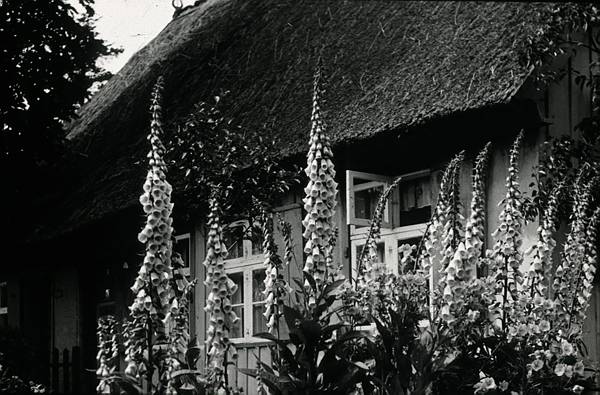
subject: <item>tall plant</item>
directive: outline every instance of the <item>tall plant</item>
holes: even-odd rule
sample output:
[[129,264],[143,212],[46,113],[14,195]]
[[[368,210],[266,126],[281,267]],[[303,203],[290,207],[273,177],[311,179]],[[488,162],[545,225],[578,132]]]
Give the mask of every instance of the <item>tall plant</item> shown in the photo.
[[[158,79],[152,93],[151,110],[151,127],[148,137],[151,147],[148,157],[148,170],[142,193],[139,200],[146,215],[146,224],[138,236],[138,240],[145,245],[144,258],[131,289],[134,295],[128,319],[121,329],[113,317],[100,318],[98,325],[99,352],[97,374],[99,381],[97,390],[100,394],[124,390],[129,392],[148,393],[161,392],[174,393],[183,386],[199,383],[201,373],[195,370],[198,349],[189,334],[189,303],[196,280],[189,282],[183,272],[183,262],[181,256],[173,251],[172,203],[171,199],[172,187],[166,179],[165,148],[162,143],[161,106],[162,79]],[[120,357],[120,338],[124,338],[126,368],[122,374],[117,371]]]
[[[306,256],[304,271],[307,275],[313,278],[316,285],[317,294],[310,296],[309,305],[315,306],[315,299],[325,286],[336,280],[343,278],[340,265],[333,258],[333,251],[335,230],[334,215],[337,203],[338,185],[334,178],[336,174],[329,137],[326,133],[325,126],[321,111],[324,99],[324,77],[320,56],[314,76],[310,139],[305,172],[309,182],[305,188],[304,209],[307,213],[302,223],[304,228],[303,236],[306,241],[304,249]],[[305,282],[305,288],[310,292],[311,288],[308,277]]]
[[162,79],[159,79],[153,89],[151,111],[152,116],[150,133],[148,137],[151,147],[148,157],[148,171],[144,185],[144,191],[140,198],[140,202],[147,217],[145,226],[138,236],[138,240],[145,245],[145,255],[132,288],[135,297],[130,309],[130,322],[128,326],[129,338],[125,341],[127,367],[124,373],[140,382],[144,374],[147,391],[151,393],[154,371],[160,357],[154,354],[154,344],[165,340],[165,330],[163,321],[173,295],[169,283],[172,276],[172,220],[171,215],[173,207],[171,200],[172,187],[166,179],[166,165],[163,158],[165,150],[160,137],[162,133],[161,118],[161,105]]
[[[281,339],[279,332],[254,334],[273,342],[271,366],[259,360],[256,369],[239,369],[244,373],[257,378],[259,392],[263,393],[267,389],[275,394],[345,394],[352,390],[363,377],[367,367],[354,363],[349,357],[346,346],[360,335],[352,330],[342,334],[338,330],[349,327],[348,323],[331,318],[344,307],[334,307],[334,303],[339,300],[340,288],[345,282],[341,267],[333,255],[337,234],[334,221],[334,215],[338,192],[333,161],[333,155],[321,113],[324,89],[323,72],[320,58],[314,75],[312,120],[306,171],[308,183],[305,189],[304,208],[307,213],[303,221],[306,258],[302,272],[302,279],[294,279],[299,287],[295,292],[296,302],[292,306],[281,303],[282,299],[278,299],[277,312],[281,308],[289,334],[289,342]],[[267,275],[279,280],[276,288],[269,278],[264,282],[269,287],[266,292],[274,298],[290,292],[280,272],[280,258],[272,241],[271,215],[266,214],[263,218],[265,260]],[[283,261],[288,263],[293,259],[292,244],[289,223],[280,223],[286,248]],[[271,316],[274,304],[267,303],[267,315]],[[273,323],[279,323],[274,316]],[[281,291],[273,293],[277,288]]]
[[237,290],[237,285],[230,279],[225,271],[224,259],[227,255],[227,249],[223,241],[223,232],[221,224],[221,214],[218,200],[214,197],[209,202],[210,212],[208,218],[208,233],[204,265],[206,269],[206,278],[204,283],[208,291],[205,310],[207,312],[208,326],[206,342],[208,375],[208,381],[215,390],[229,391],[229,385],[227,371],[229,361],[237,359],[237,353],[234,345],[230,340],[230,334],[238,324],[239,320],[232,308],[231,297]]
[[[506,190],[492,248],[482,254],[485,231],[485,167],[489,150],[487,145],[475,161],[471,213],[463,228],[458,199],[458,175],[462,154],[452,160],[444,173],[438,203],[424,241],[425,248],[417,257],[407,247],[403,261],[419,260],[416,271],[405,272],[396,277],[384,273],[363,290],[371,321],[376,323],[385,354],[377,353],[378,348],[370,347],[377,357],[375,371],[384,381],[372,376],[371,385],[381,389],[421,392],[474,391],[480,393],[492,391],[515,391],[519,393],[558,393],[582,390],[591,383],[585,376],[580,344],[582,324],[589,301],[597,256],[597,230],[600,211],[597,207],[598,173],[595,166],[585,164],[575,182],[577,193],[572,205],[566,242],[555,273],[552,272],[559,204],[564,195],[559,193],[565,186],[557,183],[541,214],[537,243],[526,254],[523,250],[526,200],[519,187],[519,154],[524,135],[520,133],[511,148]],[[428,277],[432,283],[430,314],[417,309],[408,314],[428,288],[425,281],[414,280]],[[404,298],[398,290],[415,288]],[[482,276],[476,277],[476,267],[481,267]],[[427,275],[439,272],[438,278]]]

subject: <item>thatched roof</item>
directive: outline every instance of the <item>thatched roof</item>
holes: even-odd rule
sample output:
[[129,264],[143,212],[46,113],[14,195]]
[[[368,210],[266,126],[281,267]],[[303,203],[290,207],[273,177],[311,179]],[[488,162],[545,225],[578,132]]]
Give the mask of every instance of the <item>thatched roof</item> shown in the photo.
[[66,214],[56,226],[63,231],[100,218],[136,203],[143,179],[150,88],[161,73],[165,79],[165,118],[172,122],[186,115],[199,100],[207,100],[221,90],[230,90],[232,106],[227,111],[246,127],[266,125],[281,142],[281,155],[288,155],[305,150],[309,124],[312,74],[319,48],[325,44],[324,59],[329,78],[326,113],[330,132],[334,143],[364,139],[385,131],[396,131],[450,114],[509,102],[531,72],[518,61],[528,38],[538,28],[540,4],[524,3],[472,2],[330,1],[210,0],[173,19],[158,36],[136,54],[80,111],[80,117],[69,126],[69,137],[84,159],[78,169],[80,179],[74,181],[73,189],[61,203]]

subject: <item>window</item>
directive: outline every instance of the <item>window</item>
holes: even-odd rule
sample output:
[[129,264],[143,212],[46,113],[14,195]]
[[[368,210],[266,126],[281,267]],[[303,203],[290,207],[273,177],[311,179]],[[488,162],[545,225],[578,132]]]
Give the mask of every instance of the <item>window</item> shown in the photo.
[[240,220],[232,223],[225,227],[223,233],[224,242],[228,250],[227,260],[234,262],[241,262],[257,256],[262,257],[262,230],[258,223],[253,223],[251,227],[248,220]]
[[2,282],[0,285],[0,327],[4,327],[8,326],[8,286],[7,282]]
[[[392,182],[391,178],[379,175],[353,171],[346,171],[346,177],[347,199],[347,220],[349,225],[362,226],[368,226],[373,215],[380,195]],[[390,218],[389,202],[384,212],[382,224],[388,226]]]
[[187,233],[176,236],[175,237],[174,251],[178,252],[181,256],[184,262],[184,274],[189,277],[190,273],[191,251],[190,239],[191,241],[190,233]]
[[424,173],[420,172],[418,173],[413,173],[412,176],[404,176],[400,184],[399,193],[399,226],[404,226],[422,223],[426,223],[430,220],[432,211],[431,206],[432,206],[431,179],[429,172]]
[[[398,273],[400,260],[401,246],[405,244],[414,245],[418,244],[431,217],[435,183],[434,184],[432,174],[428,169],[403,175],[398,187],[392,193],[385,210],[381,233],[381,238],[378,243],[378,259],[380,263],[385,263],[389,271]],[[351,171],[347,171],[347,223],[350,227],[352,276],[357,276],[357,263],[367,238],[371,218],[380,195],[386,187],[392,183],[392,178],[374,174]]]
[[226,271],[228,275],[238,286],[238,290],[232,297],[232,306],[235,313],[240,318],[240,322],[234,333],[230,333],[233,343],[246,343],[264,340],[253,337],[254,333],[267,332],[265,316],[263,316],[265,295],[263,295],[265,274],[263,262],[262,241],[262,231],[258,224],[249,225],[249,221],[237,221],[225,227],[223,234],[224,242],[228,249],[228,255],[226,259]]

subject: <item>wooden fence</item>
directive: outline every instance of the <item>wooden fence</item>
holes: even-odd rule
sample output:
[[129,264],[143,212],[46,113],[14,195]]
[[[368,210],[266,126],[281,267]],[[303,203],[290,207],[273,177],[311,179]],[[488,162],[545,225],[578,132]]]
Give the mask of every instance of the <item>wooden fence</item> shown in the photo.
[[80,348],[76,346],[70,350],[66,348],[61,351],[55,347],[52,353],[50,367],[50,392],[56,394],[80,394],[82,389],[81,386],[81,380],[83,373],[80,359],[81,355]]

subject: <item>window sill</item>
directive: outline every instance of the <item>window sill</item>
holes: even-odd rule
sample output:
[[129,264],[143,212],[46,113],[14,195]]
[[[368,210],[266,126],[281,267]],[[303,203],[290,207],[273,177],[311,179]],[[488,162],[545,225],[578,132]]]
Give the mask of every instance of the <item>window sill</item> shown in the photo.
[[[414,234],[418,235],[422,235],[427,227],[427,223],[418,223],[420,224],[409,225],[400,227],[392,228],[381,228],[381,236],[386,236],[391,235],[403,237],[406,233],[407,237],[408,238]],[[352,230],[351,235],[352,241],[357,240],[366,239],[369,232],[369,227],[365,228],[356,228]]]
[[271,341],[262,338],[252,337],[246,338],[236,338],[230,339],[233,344],[238,348],[243,347],[257,347],[261,346],[274,345],[275,343]]

